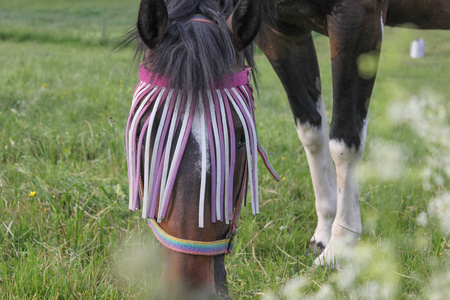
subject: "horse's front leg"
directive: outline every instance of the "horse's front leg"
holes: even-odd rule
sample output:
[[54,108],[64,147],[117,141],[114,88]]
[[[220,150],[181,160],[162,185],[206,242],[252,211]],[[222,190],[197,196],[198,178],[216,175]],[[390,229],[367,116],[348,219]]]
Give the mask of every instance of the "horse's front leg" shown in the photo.
[[334,169],[328,146],[328,125],[322,99],[319,69],[315,50],[310,31],[304,31],[298,28],[290,28],[289,33],[284,33],[270,29],[266,29],[263,36],[256,40],[258,45],[268,58],[281,81],[285,89],[294,117],[298,135],[305,149],[310,169],[315,195],[315,203],[318,219],[318,223],[311,241],[310,250],[320,253],[327,246],[331,233],[331,227],[336,211],[336,181]]
[[333,115],[330,128],[330,151],[336,166],[337,180],[337,211],[332,227],[331,238],[328,245],[322,254],[316,260],[316,264],[335,265],[340,255],[345,253],[347,247],[351,247],[359,237],[362,231],[361,216],[358,194],[357,167],[364,153],[368,118],[368,107],[375,79],[383,31],[382,0],[345,0],[335,7],[332,12],[327,18],[331,52],[333,83]]

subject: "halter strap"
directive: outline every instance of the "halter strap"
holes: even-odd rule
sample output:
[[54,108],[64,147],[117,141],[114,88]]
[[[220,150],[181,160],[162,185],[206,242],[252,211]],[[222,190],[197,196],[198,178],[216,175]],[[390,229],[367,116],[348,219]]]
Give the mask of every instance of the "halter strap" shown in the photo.
[[194,255],[200,255],[211,256],[225,254],[229,254],[234,246],[232,241],[233,237],[224,239],[212,242],[208,242],[188,240],[177,238],[169,234],[163,230],[161,226],[157,223],[155,219],[148,218],[148,222],[149,226],[152,230],[159,242],[166,247],[174,251]]
[[[231,253],[234,245],[233,239],[237,232],[237,226],[242,205],[246,190],[248,175],[247,167],[245,166],[242,183],[238,197],[238,202],[234,211],[232,223],[225,239],[209,242],[188,240],[175,237],[167,233],[154,218],[148,218],[148,224],[158,241],[164,246],[174,251],[193,255],[212,256],[225,254],[226,255]],[[142,180],[140,181],[141,194],[143,192]]]

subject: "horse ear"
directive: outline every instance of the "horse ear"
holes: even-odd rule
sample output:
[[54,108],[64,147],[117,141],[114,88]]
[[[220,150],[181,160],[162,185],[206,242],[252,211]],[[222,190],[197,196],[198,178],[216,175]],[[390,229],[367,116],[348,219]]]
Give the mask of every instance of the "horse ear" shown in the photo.
[[234,44],[238,51],[242,50],[251,44],[258,32],[261,24],[261,15],[262,11],[261,4],[260,0],[240,0],[235,7],[232,13],[227,21],[227,26],[231,31]]
[[137,27],[139,35],[142,40],[147,47],[151,49],[153,48],[163,39],[167,25],[168,21],[168,15],[167,8],[165,4],[164,0],[141,0],[140,7],[138,17]]

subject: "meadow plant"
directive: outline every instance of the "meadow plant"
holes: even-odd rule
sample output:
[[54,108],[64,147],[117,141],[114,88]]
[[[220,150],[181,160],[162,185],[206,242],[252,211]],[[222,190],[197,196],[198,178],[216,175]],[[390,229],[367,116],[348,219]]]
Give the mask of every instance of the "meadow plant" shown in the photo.
[[369,152],[362,163],[359,172],[360,176],[358,177],[363,181],[373,180],[386,181],[397,180],[402,177],[405,167],[407,155],[407,150],[400,144],[380,138],[373,138],[369,143],[370,148],[375,150]]
[[[426,155],[421,158],[422,163],[413,165],[409,161],[417,149],[410,149],[410,141],[394,141],[378,136],[368,140],[369,150],[361,165],[359,176],[363,183],[372,184],[376,182],[385,188],[403,180],[415,180],[422,184],[422,190],[432,196],[426,201],[427,205],[418,205],[425,210],[419,211],[416,206],[408,206],[403,208],[417,211],[415,221],[419,227],[415,227],[414,222],[409,224],[412,232],[404,235],[384,236],[377,236],[377,226],[382,218],[369,215],[365,218],[367,228],[355,247],[336,252],[344,254],[339,257],[334,271],[326,271],[325,280],[318,285],[316,279],[320,267],[315,271],[311,270],[293,277],[277,292],[271,291],[265,293],[263,300],[286,299],[393,299],[412,295],[401,290],[405,280],[414,281],[413,285],[425,299],[447,299],[450,295],[450,275],[448,259],[450,253],[448,238],[450,234],[450,193],[446,191],[446,186],[450,179],[450,113],[446,99],[438,94],[429,90],[424,90],[417,96],[411,96],[409,101],[392,103],[387,109],[387,114],[394,125],[410,128],[413,137],[419,141]],[[436,257],[432,255],[424,260],[431,270],[429,278],[416,274],[403,274],[418,258],[422,259],[424,253],[435,253]],[[434,231],[433,224],[440,224],[436,227],[444,235],[425,233]],[[410,174],[410,179],[405,179],[405,174]],[[419,174],[418,181],[413,175]],[[345,247],[346,244],[333,247]],[[414,191],[411,199],[416,196]]]
[[[314,282],[314,272],[319,272],[319,269],[314,270],[309,274],[296,276],[290,279],[281,289],[279,295],[269,292],[262,299],[267,300],[284,299],[288,300],[299,299],[332,299],[336,298],[369,299],[392,299],[396,297],[399,289],[399,284],[395,252],[393,246],[387,241],[381,240],[375,243],[370,241],[361,241],[355,248],[346,248],[345,254],[339,257],[339,264],[333,270],[325,283],[320,284],[317,288],[313,288]],[[339,248],[345,245],[335,245]]]
[[431,201],[428,206],[428,211],[429,215],[436,218],[440,221],[441,227],[443,231],[446,235],[450,235],[450,193],[446,192]]
[[112,273],[118,285],[125,289],[131,290],[133,294],[141,298],[151,298],[153,293],[157,286],[159,279],[159,273],[156,271],[162,269],[161,258],[162,253],[159,245],[145,226],[142,232],[136,232],[132,233],[118,244],[112,256]]
[[430,281],[430,284],[426,290],[427,298],[430,300],[448,299],[448,297],[450,294],[450,273],[449,266],[446,267],[447,270],[443,270],[438,272],[434,274]]
[[415,95],[407,102],[403,102],[393,103],[388,112],[392,121],[409,126],[417,135],[422,140],[428,151],[422,170],[423,185],[425,189],[430,190],[436,187],[443,188],[445,183],[450,181],[450,112],[448,108],[448,100],[437,93],[429,90],[423,90],[419,96]]

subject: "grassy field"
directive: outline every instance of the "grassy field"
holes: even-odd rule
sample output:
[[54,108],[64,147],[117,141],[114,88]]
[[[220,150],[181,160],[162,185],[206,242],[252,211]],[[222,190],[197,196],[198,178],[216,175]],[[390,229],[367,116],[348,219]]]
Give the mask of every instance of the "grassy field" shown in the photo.
[[[138,1],[43,1],[3,0],[0,7],[0,299],[149,299],[158,280],[160,250],[144,220],[127,209],[127,182],[125,162],[124,128],[134,87],[137,82],[137,70],[131,67],[132,49],[126,49],[112,56],[111,51],[118,38],[135,22]],[[235,299],[362,298],[402,299],[407,298],[443,299],[450,294],[450,194],[450,103],[450,41],[448,32],[422,32],[413,30],[387,29],[378,76],[371,104],[367,148],[360,172],[360,194],[364,231],[352,261],[343,260],[341,271],[311,268],[313,258],[303,256],[315,227],[314,197],[305,155],[296,135],[294,124],[283,89],[264,57],[258,54],[257,60],[260,71],[260,96],[257,102],[257,120],[260,139],[282,179],[278,184],[260,167],[261,214],[253,218],[250,208],[243,210],[234,253],[226,261],[231,296]],[[328,39],[317,36],[315,40],[321,66],[324,99],[329,113],[332,107]],[[422,36],[427,44],[427,57],[417,60],[410,59],[408,53],[411,40]]]

